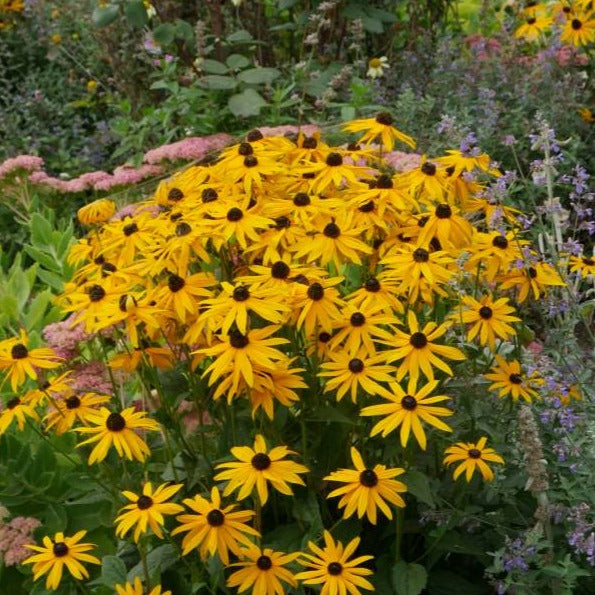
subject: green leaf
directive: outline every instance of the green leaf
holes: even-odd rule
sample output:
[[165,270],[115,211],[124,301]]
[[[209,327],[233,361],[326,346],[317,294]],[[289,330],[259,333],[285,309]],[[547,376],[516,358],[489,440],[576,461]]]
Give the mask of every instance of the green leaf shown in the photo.
[[229,35],[226,39],[228,43],[244,43],[249,42],[253,40],[252,36],[249,31],[245,30],[239,30]]
[[111,24],[118,18],[119,12],[117,5],[109,5],[103,6],[96,7],[93,11],[91,20],[93,24],[97,27],[105,27]]
[[[175,547],[170,544],[163,544],[150,551],[147,556],[147,563],[151,576],[157,576],[165,570],[169,568],[179,561],[179,554]],[[142,563],[139,563],[128,572],[128,580],[134,580],[134,577],[142,575],[143,571]]]
[[424,567],[418,564],[409,564],[402,560],[393,566],[391,574],[391,583],[397,595],[419,595],[426,585],[427,581],[427,573]]
[[420,471],[414,470],[408,470],[403,480],[407,486],[409,492],[419,500],[433,508],[436,506],[433,496],[428,477]]
[[124,584],[127,580],[126,564],[117,556],[109,555],[102,558],[101,567],[101,579],[100,577],[101,584],[114,588],[115,584]]
[[43,516],[43,528],[47,533],[52,534],[65,531],[67,524],[67,515],[64,507],[58,504],[50,503],[45,506]]
[[231,90],[237,87],[238,82],[234,78],[229,76],[213,75],[207,75],[202,79],[208,88],[214,90]]
[[280,71],[275,68],[269,68],[259,67],[246,70],[238,74],[238,78],[243,82],[247,84],[269,84],[281,75]]
[[384,33],[384,27],[382,21],[376,18],[368,17],[362,17],[361,19],[363,26],[365,30],[371,33]]
[[148,16],[144,4],[142,0],[128,0],[124,7],[124,13],[130,25],[136,28],[141,28],[148,24]]
[[356,109],[352,106],[343,106],[341,109],[341,119],[344,121],[349,121],[355,119],[356,115]]
[[231,54],[226,60],[227,67],[233,70],[246,68],[250,64],[250,60],[244,56],[240,54]]
[[63,280],[61,276],[55,273],[49,271],[43,270],[39,270],[38,275],[41,281],[42,281],[59,292],[63,291],[64,285]]
[[52,243],[52,224],[39,213],[33,213],[30,226],[31,230],[31,239],[34,246],[41,247],[50,246]]
[[174,41],[175,37],[176,29],[172,23],[162,23],[153,29],[153,37],[158,44],[162,45],[166,45],[170,44]]
[[290,8],[297,4],[298,0],[279,0],[278,5],[278,10],[285,10]]
[[184,20],[178,19],[175,23],[175,34],[176,38],[181,39],[185,41],[191,41],[194,37],[194,30],[192,26],[188,22]]
[[228,106],[233,115],[237,117],[246,117],[255,116],[259,114],[262,107],[268,104],[254,89],[245,89],[244,91],[229,98],[228,102]]
[[228,69],[226,65],[219,61],[212,59],[206,59],[200,63],[200,68],[208,73],[222,75],[227,73]]

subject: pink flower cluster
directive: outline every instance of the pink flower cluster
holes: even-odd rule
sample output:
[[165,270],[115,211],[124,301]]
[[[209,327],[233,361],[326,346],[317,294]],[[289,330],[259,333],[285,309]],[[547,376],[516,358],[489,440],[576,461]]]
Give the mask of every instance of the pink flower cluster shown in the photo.
[[78,347],[79,342],[89,339],[92,336],[85,332],[83,323],[73,326],[73,315],[63,321],[50,324],[45,327],[43,331],[43,335],[48,347],[54,350],[56,354],[67,360],[72,360],[79,354]]
[[40,157],[28,155],[20,155],[14,158],[10,158],[0,164],[0,180],[8,176],[7,175],[16,171],[23,170],[30,172],[38,172],[42,167],[44,162]]
[[414,153],[408,153],[400,151],[392,151],[392,152],[385,154],[384,157],[387,163],[398,172],[405,172],[419,167],[421,160],[421,155]]
[[35,543],[30,534],[41,525],[40,521],[35,518],[29,517],[16,517],[9,522],[5,524],[0,521],[0,556],[3,560],[4,565],[9,566],[17,565],[32,554],[31,550],[27,549],[24,545],[30,545]]
[[70,386],[74,391],[81,392],[86,392],[90,391],[102,394],[112,394],[113,388],[109,376],[108,371],[104,363],[99,361],[93,361],[80,365],[74,368],[69,382]]
[[159,147],[148,151],[144,156],[144,161],[149,164],[156,164],[165,161],[189,161],[201,158],[210,151],[220,149],[234,141],[232,137],[224,133],[220,133],[214,135],[202,137],[189,137],[180,141]]

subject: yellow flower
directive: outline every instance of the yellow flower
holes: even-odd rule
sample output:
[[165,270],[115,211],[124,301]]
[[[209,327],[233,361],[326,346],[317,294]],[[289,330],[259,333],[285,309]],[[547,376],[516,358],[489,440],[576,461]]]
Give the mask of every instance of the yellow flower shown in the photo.
[[45,416],[46,428],[47,431],[55,427],[56,434],[60,435],[71,429],[77,421],[84,425],[88,425],[89,417],[98,414],[97,405],[101,405],[110,401],[110,397],[89,392],[78,396],[73,394],[62,399],[54,399],[52,402],[52,410]]
[[559,39],[565,43],[571,44],[576,47],[587,46],[595,40],[595,20],[590,13],[581,13],[567,19]]
[[538,300],[542,293],[546,292],[548,287],[559,286],[565,286],[566,284],[560,277],[556,271],[550,264],[543,262],[538,262],[533,265],[512,270],[501,277],[501,282],[500,287],[504,290],[514,288],[518,289],[518,295],[517,299],[518,303],[524,302],[531,293],[535,300]]
[[95,79],[92,79],[87,82],[86,87],[88,93],[93,93],[97,89],[98,83]]
[[538,393],[531,387],[530,382],[536,378],[534,374],[530,379],[522,372],[520,363],[516,360],[508,362],[501,356],[497,355],[495,356],[498,366],[492,367],[492,373],[485,375],[485,378],[493,381],[488,390],[498,390],[500,399],[510,395],[515,402],[521,397],[529,403],[533,398],[539,399]]
[[580,256],[576,256],[572,255],[569,260],[570,272],[578,273],[581,277],[586,279],[590,276],[595,275],[595,257]]
[[89,457],[88,464],[104,461],[110,448],[114,446],[119,456],[131,460],[135,459],[142,462],[150,455],[150,449],[142,438],[134,430],[144,430],[159,431],[159,424],[155,421],[145,417],[147,412],[137,411],[132,407],[125,409],[121,412],[111,412],[103,406],[96,415],[88,415],[88,421],[96,425],[92,427],[75,428],[77,432],[95,435],[78,444],[78,447],[95,442],[99,442],[93,449]]
[[128,531],[135,525],[134,541],[138,542],[140,535],[146,533],[149,526],[157,537],[164,539],[160,526],[164,524],[163,515],[172,515],[184,511],[183,507],[178,504],[167,502],[172,497],[182,488],[184,484],[176,484],[172,485],[162,484],[153,491],[152,484],[148,482],[144,484],[141,496],[129,491],[121,492],[133,504],[128,504],[119,511],[119,515],[114,521],[119,524],[116,529],[116,535],[123,539]]
[[6,407],[0,414],[0,436],[8,429],[14,420],[16,420],[19,431],[23,431],[26,421],[26,417],[38,421],[39,417],[33,405],[24,402],[18,397],[13,397],[6,403]]
[[357,140],[367,146],[380,137],[382,148],[387,151],[393,151],[396,139],[415,149],[415,140],[392,126],[394,120],[389,112],[380,112],[373,118],[356,120],[349,122],[343,126],[343,130],[350,132],[364,132],[364,135]]
[[162,587],[159,585],[155,586],[149,593],[144,589],[140,577],[136,576],[133,584],[128,582],[123,585],[117,584],[115,586],[117,595],[171,595],[171,591],[161,591]]
[[406,471],[401,468],[388,468],[384,465],[378,464],[371,468],[366,467],[358,450],[352,446],[351,451],[351,457],[355,470],[347,469],[342,469],[333,472],[324,478],[325,480],[346,483],[343,487],[338,488],[329,493],[327,498],[342,496],[337,507],[345,509],[343,513],[343,518],[350,518],[357,510],[357,516],[361,519],[365,514],[369,521],[375,525],[377,521],[377,507],[381,510],[387,518],[392,519],[392,513],[385,500],[399,507],[405,507],[405,502],[399,494],[407,491],[406,484],[393,479]]
[[389,64],[386,56],[383,56],[379,58],[371,58],[368,62],[368,67],[367,76],[373,79],[379,78],[384,75],[384,70],[389,68]]
[[39,553],[35,554],[24,560],[23,564],[33,564],[34,581],[47,573],[46,584],[47,589],[57,590],[61,581],[64,566],[73,577],[78,580],[89,578],[88,570],[80,563],[102,564],[99,559],[87,553],[94,548],[94,544],[84,543],[78,543],[88,533],[83,530],[70,537],[65,537],[63,533],[56,533],[53,540],[46,536],[42,539],[44,547],[26,544],[25,547]]
[[445,345],[439,345],[433,342],[444,335],[449,327],[448,322],[438,325],[434,322],[429,322],[420,330],[417,318],[413,311],[409,310],[407,318],[408,322],[409,334],[398,329],[394,329],[395,337],[387,344],[394,348],[383,352],[387,363],[403,359],[397,373],[397,381],[402,380],[407,372],[415,383],[421,371],[429,381],[434,380],[433,365],[452,377],[453,372],[449,365],[444,362],[439,356],[453,360],[466,360],[465,355],[457,348]]
[[61,365],[62,360],[51,348],[39,348],[31,349],[27,347],[28,343],[28,339],[24,330],[21,330],[19,338],[11,338],[0,342],[0,371],[6,371],[7,375],[3,382],[10,378],[12,391],[16,391],[26,380],[27,376],[34,380],[38,377],[35,368],[52,369]]
[[55,45],[59,45],[62,43],[62,39],[61,35],[56,33],[50,36],[51,42]]
[[504,460],[491,448],[485,448],[487,438],[483,437],[476,443],[467,443],[459,442],[450,447],[445,450],[444,464],[447,466],[458,461],[462,461],[455,470],[452,478],[456,480],[464,471],[467,483],[471,481],[472,476],[477,468],[486,481],[490,481],[494,479],[494,475],[492,469],[487,465],[486,461],[495,463],[504,464]]
[[242,593],[252,588],[252,595],[281,595],[285,592],[282,583],[286,583],[292,587],[297,588],[297,582],[291,572],[285,566],[293,561],[298,557],[299,553],[284,554],[283,552],[276,552],[269,548],[260,549],[255,546],[249,549],[241,549],[241,556],[244,560],[233,564],[229,567],[243,567],[230,575],[226,583],[228,587],[238,587],[238,593]]
[[[462,322],[473,325],[468,329],[467,340],[472,341],[478,336],[481,345],[489,345],[491,351],[495,350],[495,338],[498,337],[503,340],[507,340],[512,336],[516,335],[515,329],[507,323],[512,322],[517,322],[522,319],[511,315],[515,312],[514,308],[508,305],[508,298],[503,298],[493,301],[491,295],[485,295],[479,301],[469,296],[464,296],[462,302],[468,308],[460,314]],[[456,313],[453,318],[457,317]]]
[[309,569],[296,574],[295,578],[302,581],[306,585],[313,585],[322,584],[321,595],[330,595],[345,594],[348,590],[350,595],[361,595],[359,588],[372,591],[374,587],[365,577],[373,574],[372,570],[360,566],[374,557],[366,554],[350,560],[360,542],[360,538],[354,538],[345,548],[341,542],[335,542],[331,534],[325,530],[324,535],[325,546],[321,548],[309,540],[308,547],[315,554],[303,553],[299,563]]
[[229,481],[222,495],[226,496],[240,488],[237,499],[242,500],[251,494],[255,485],[261,505],[267,504],[268,496],[267,482],[271,483],[274,488],[285,495],[293,495],[292,490],[288,484],[293,483],[301,485],[305,485],[303,481],[298,474],[307,473],[309,468],[289,460],[283,460],[289,455],[297,454],[284,446],[277,446],[267,453],[266,443],[263,436],[259,434],[255,437],[254,448],[246,447],[232,447],[231,454],[241,462],[228,462],[217,465],[216,469],[227,469],[214,477],[216,481]]
[[376,416],[381,415],[385,417],[374,426],[371,432],[371,437],[381,433],[384,437],[400,426],[400,440],[404,448],[407,444],[411,430],[420,446],[424,451],[428,443],[421,422],[422,421],[443,431],[452,432],[451,428],[438,418],[452,416],[454,411],[434,404],[450,399],[450,397],[442,395],[430,397],[431,392],[439,385],[437,381],[430,382],[418,391],[416,389],[416,382],[410,379],[406,394],[399,384],[394,383],[390,385],[391,391],[381,395],[389,403],[365,407],[359,414],[363,416]]
[[550,17],[541,17],[534,15],[527,15],[524,23],[517,28],[514,34],[516,38],[521,38],[529,42],[533,42],[539,39],[544,32],[548,30],[553,23],[553,19]]
[[92,225],[106,222],[112,217],[115,212],[115,204],[113,201],[106,199],[98,199],[79,209],[76,216],[83,225]]
[[254,511],[239,511],[233,512],[234,505],[221,508],[221,498],[217,488],[213,487],[211,491],[211,502],[199,495],[183,500],[184,504],[198,514],[185,514],[175,517],[182,524],[171,531],[172,535],[184,532],[189,532],[183,537],[182,546],[184,556],[197,547],[202,560],[206,560],[208,556],[214,556],[217,552],[223,564],[229,565],[229,551],[237,556],[241,555],[240,544],[246,547],[253,546],[249,535],[258,537],[259,533],[254,529],[246,524],[254,515]]
[[583,121],[589,124],[591,124],[595,122],[595,115],[594,110],[588,107],[583,107],[578,110],[579,114]]

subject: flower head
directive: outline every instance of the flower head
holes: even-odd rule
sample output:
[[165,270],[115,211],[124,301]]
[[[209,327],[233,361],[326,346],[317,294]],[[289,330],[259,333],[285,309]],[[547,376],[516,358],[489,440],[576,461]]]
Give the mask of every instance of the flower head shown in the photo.
[[467,483],[471,481],[472,476],[476,469],[480,472],[485,481],[489,481],[493,480],[494,476],[493,472],[486,462],[503,464],[504,460],[491,448],[485,448],[487,437],[483,437],[476,443],[467,443],[459,442],[450,447],[445,450],[444,464],[448,466],[455,462],[462,461],[455,470],[453,476],[455,481],[464,471]]

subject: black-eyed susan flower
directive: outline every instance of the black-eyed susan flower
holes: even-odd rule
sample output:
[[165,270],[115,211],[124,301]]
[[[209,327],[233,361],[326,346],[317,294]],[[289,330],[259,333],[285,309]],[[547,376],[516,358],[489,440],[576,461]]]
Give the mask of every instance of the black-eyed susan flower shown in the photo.
[[79,447],[97,442],[90,454],[88,464],[104,461],[110,449],[113,445],[119,456],[131,460],[135,459],[142,462],[150,455],[150,449],[144,440],[137,434],[137,430],[159,431],[160,427],[156,421],[146,417],[146,411],[135,411],[134,407],[127,408],[120,412],[111,412],[103,406],[96,414],[88,414],[87,421],[94,426],[74,428],[80,433],[93,435],[77,445]]
[[469,296],[464,296],[461,301],[467,308],[460,314],[462,322],[470,325],[467,335],[468,340],[472,341],[478,336],[481,345],[488,345],[491,350],[495,350],[495,338],[497,337],[503,340],[507,340],[512,336],[516,335],[516,330],[508,323],[519,322],[520,318],[512,315],[516,310],[508,304],[508,298],[501,298],[494,301],[490,295],[484,295],[479,301]]
[[110,400],[109,396],[89,392],[80,395],[72,394],[66,397],[53,400],[51,409],[44,419],[47,431],[53,429],[58,436],[72,429],[77,421],[85,426],[89,424],[89,416],[97,415],[99,405],[107,404]]
[[402,176],[401,181],[404,187],[408,187],[408,191],[411,196],[425,200],[429,199],[434,202],[441,199],[445,195],[449,180],[445,167],[440,167],[431,161],[427,160],[426,156],[422,156],[422,161],[419,167],[411,170]]
[[430,396],[439,383],[435,381],[429,382],[417,392],[416,383],[410,379],[407,389],[407,394],[398,383],[391,383],[389,392],[380,396],[388,402],[383,404],[368,406],[361,410],[360,415],[365,416],[385,416],[372,428],[371,437],[381,433],[383,437],[400,427],[400,438],[402,446],[406,447],[411,431],[421,448],[426,450],[427,440],[421,421],[446,432],[452,432],[452,429],[439,418],[451,416],[453,411],[445,407],[435,405],[451,398],[444,395]]
[[122,585],[116,583],[115,587],[117,595],[171,595],[172,591],[162,591],[161,585],[158,585],[152,588],[150,592],[145,590],[139,577],[136,576],[133,583],[127,582]]
[[381,145],[385,151],[393,151],[396,139],[415,150],[415,142],[413,138],[396,129],[393,125],[394,121],[390,113],[386,112],[380,112],[373,118],[350,121],[343,126],[343,130],[354,133],[361,132],[365,132],[358,140],[359,143],[363,143],[368,146],[376,140],[380,140]]
[[377,309],[382,311],[386,314],[403,313],[404,309],[402,302],[396,297],[399,293],[398,288],[398,282],[389,280],[387,274],[381,274],[377,276],[372,276],[365,280],[362,286],[346,297],[346,302],[351,306],[364,309],[369,308],[373,310]]
[[595,20],[590,13],[578,13],[567,19],[559,39],[564,43],[570,44],[576,47],[587,46],[595,40]]
[[115,204],[113,201],[106,199],[98,199],[89,204],[86,205],[78,210],[77,215],[80,222],[84,225],[92,225],[106,222],[112,217],[115,212]]
[[26,420],[27,417],[38,422],[39,416],[35,410],[34,405],[23,401],[19,397],[15,396],[8,400],[3,411],[0,414],[0,436],[10,427],[14,420],[16,420],[19,431],[23,431]]
[[504,234],[497,231],[489,233],[478,232],[474,236],[470,250],[472,254],[468,262],[468,269],[476,274],[479,263],[485,267],[484,271],[487,281],[492,282],[498,273],[503,273],[507,272],[514,262],[523,260],[523,247],[527,245],[528,241],[518,237],[516,233],[511,231]]
[[211,502],[199,495],[183,500],[184,505],[197,514],[181,514],[175,519],[182,524],[172,530],[171,535],[187,532],[183,539],[182,544],[183,555],[187,554],[194,549],[198,549],[201,559],[205,560],[210,556],[214,556],[217,552],[221,560],[225,565],[229,564],[229,551],[237,556],[241,555],[241,546],[248,547],[253,545],[250,536],[258,537],[259,533],[254,529],[246,524],[254,515],[254,511],[246,510],[234,511],[235,505],[221,507],[221,497],[218,489],[214,486],[211,491]]
[[464,471],[466,480],[469,483],[476,469],[480,472],[484,480],[489,481],[494,480],[494,475],[492,469],[488,466],[487,462],[504,464],[504,459],[491,448],[486,448],[487,437],[483,437],[476,443],[471,443],[457,442],[452,446],[445,449],[444,465],[447,466],[457,462],[461,462],[454,471],[453,478],[456,480]]
[[321,595],[336,595],[348,592],[352,595],[361,595],[360,589],[369,590],[374,590],[373,586],[365,577],[373,574],[372,570],[361,565],[374,558],[373,556],[365,555],[350,559],[359,546],[360,538],[355,538],[345,546],[340,542],[335,542],[330,532],[324,530],[324,546],[320,547],[309,540],[308,547],[313,554],[305,552],[300,560],[300,564],[308,569],[297,574],[295,578],[302,581],[304,585],[322,585]]
[[341,188],[344,183],[355,186],[360,184],[359,179],[371,178],[368,168],[354,165],[345,162],[342,153],[336,150],[329,153],[324,161],[318,163],[300,167],[299,172],[307,174],[316,174],[310,185],[311,191],[321,194],[331,192]]
[[228,482],[222,495],[226,496],[239,489],[237,499],[241,500],[249,496],[253,491],[255,487],[261,504],[266,504],[268,497],[268,482],[278,491],[286,495],[292,495],[293,491],[288,484],[305,485],[300,475],[309,472],[308,468],[285,457],[297,454],[284,446],[273,447],[268,453],[264,437],[258,434],[255,438],[253,449],[247,446],[231,448],[231,454],[240,462],[228,462],[217,465],[216,469],[226,469],[215,476],[215,481],[228,481]]
[[209,386],[213,385],[218,378],[229,374],[233,380],[230,389],[235,393],[242,378],[250,388],[254,383],[254,368],[257,367],[261,370],[274,370],[276,361],[284,359],[285,355],[273,346],[289,343],[287,339],[276,337],[271,337],[280,327],[273,325],[262,328],[250,330],[246,335],[237,330],[233,330],[217,344],[211,347],[201,349],[196,352],[209,356],[216,356],[215,360],[208,366],[203,375],[210,375]]
[[157,537],[164,539],[161,527],[164,523],[164,515],[171,515],[179,513],[184,510],[183,506],[168,501],[182,488],[184,484],[162,484],[154,490],[150,481],[143,485],[141,496],[129,491],[121,492],[131,503],[124,506],[119,512],[119,516],[115,519],[117,536],[123,539],[129,530],[136,525],[134,533],[134,541],[138,542],[140,536],[150,528]]
[[508,362],[500,355],[495,356],[498,365],[492,368],[492,372],[485,375],[486,379],[493,381],[489,388],[491,390],[498,391],[498,397],[503,398],[510,395],[515,402],[521,398],[530,403],[533,398],[538,399],[539,395],[532,386],[532,381],[536,381],[536,375],[529,377],[523,371],[519,362],[515,360]]
[[37,553],[24,560],[23,564],[33,564],[34,581],[47,573],[46,584],[47,589],[58,590],[65,567],[73,577],[78,580],[89,578],[89,572],[81,562],[93,564],[101,564],[99,559],[87,553],[94,548],[94,544],[79,542],[88,533],[83,530],[78,532],[71,537],[67,537],[61,532],[56,533],[53,540],[48,536],[43,537],[43,546],[31,545],[25,545],[25,547],[39,553]]
[[372,357],[361,349],[359,353],[351,354],[344,350],[328,353],[329,361],[321,364],[322,371],[318,375],[326,379],[324,392],[335,391],[339,402],[349,390],[353,403],[357,402],[357,394],[360,386],[367,396],[383,393],[386,389],[379,382],[390,383],[394,378],[390,375],[395,371],[395,367],[383,364],[385,356],[381,353]]
[[523,39],[527,41],[532,42],[539,40],[544,33],[549,30],[549,29],[553,23],[553,18],[546,16],[538,16],[535,14],[527,14],[524,22],[515,30],[514,35],[515,37]]
[[518,303],[523,303],[530,295],[536,300],[551,287],[566,285],[552,265],[544,262],[536,262],[536,263],[514,269],[501,277],[500,282],[500,286],[503,290],[515,288],[518,292],[517,299]]
[[344,508],[343,517],[348,518],[357,512],[357,516],[361,519],[365,515],[372,524],[377,524],[377,509],[381,510],[387,518],[392,519],[392,513],[386,501],[398,507],[405,507],[405,502],[399,494],[407,491],[406,485],[394,478],[404,473],[404,468],[388,468],[384,465],[377,464],[372,468],[367,468],[357,448],[351,447],[351,457],[355,470],[347,469],[341,469],[333,472],[323,479],[330,481],[344,483],[345,485],[330,492],[326,498],[342,496],[337,507]]
[[45,404],[48,399],[60,397],[67,395],[71,393],[72,371],[69,370],[61,374],[49,376],[46,379],[38,378],[38,388],[32,389],[26,392],[23,401],[36,407]]
[[226,583],[228,587],[238,587],[238,594],[250,590],[255,595],[283,595],[285,591],[283,584],[284,583],[296,589],[297,583],[292,572],[285,567],[301,555],[297,552],[288,554],[277,552],[270,548],[261,549],[255,546],[248,549],[241,549],[241,561],[233,564],[229,568],[241,567],[231,574]]
[[307,335],[312,336],[317,328],[328,333],[332,333],[334,323],[341,319],[341,314],[339,309],[344,303],[341,299],[338,291],[334,286],[343,281],[343,277],[312,280],[308,285],[299,285],[296,290],[293,306],[298,330],[303,326]]
[[10,379],[11,387],[14,392],[25,382],[26,378],[37,379],[37,373],[35,368],[52,369],[61,365],[62,359],[51,348],[29,348],[27,334],[22,329],[18,338],[11,338],[0,342],[0,370],[6,373],[4,380]]
[[469,222],[463,217],[459,215],[456,207],[445,202],[441,202],[428,214],[424,215],[423,224],[417,240],[417,245],[426,247],[430,245],[433,240],[437,239],[440,245],[444,249],[453,248],[461,248],[470,244],[473,229]]
[[578,273],[582,277],[586,279],[590,276],[595,276],[595,257],[593,256],[590,257],[586,256],[576,256],[572,255],[569,259],[569,268],[570,272]]
[[402,360],[397,372],[397,380],[401,381],[408,372],[414,383],[419,377],[420,369],[428,380],[434,380],[433,366],[449,375],[453,375],[452,369],[441,358],[460,361],[466,359],[465,355],[457,348],[445,345],[440,345],[433,342],[445,334],[449,327],[448,322],[438,325],[434,322],[428,322],[421,330],[416,315],[411,309],[407,314],[408,333],[397,328],[393,330],[395,334],[390,343],[385,343],[392,348],[383,352],[387,363]]

